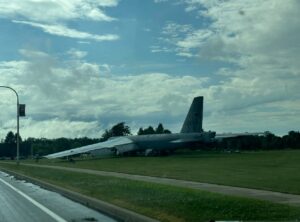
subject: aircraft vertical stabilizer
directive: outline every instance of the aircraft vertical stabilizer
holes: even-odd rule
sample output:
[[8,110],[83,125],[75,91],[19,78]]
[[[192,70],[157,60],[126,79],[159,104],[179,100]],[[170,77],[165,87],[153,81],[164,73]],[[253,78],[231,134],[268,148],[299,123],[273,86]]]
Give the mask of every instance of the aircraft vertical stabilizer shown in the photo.
[[203,131],[202,127],[203,113],[203,96],[198,96],[200,97],[195,97],[190,108],[183,125],[181,131],[181,133],[192,133],[201,132]]

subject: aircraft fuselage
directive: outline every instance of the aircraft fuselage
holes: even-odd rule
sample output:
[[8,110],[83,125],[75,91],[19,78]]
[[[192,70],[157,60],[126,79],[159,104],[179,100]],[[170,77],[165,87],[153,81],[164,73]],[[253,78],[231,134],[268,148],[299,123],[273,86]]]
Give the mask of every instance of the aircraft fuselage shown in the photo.
[[131,140],[134,147],[124,147],[118,146],[115,148],[121,152],[127,148],[130,148],[130,150],[138,151],[142,152],[147,150],[150,151],[150,150],[155,152],[160,151],[171,151],[180,148],[188,147],[186,148],[192,148],[200,144],[204,144],[209,143],[213,141],[215,136],[215,132],[203,132],[199,133],[187,133],[165,134],[153,134],[149,135],[129,136],[126,137]]

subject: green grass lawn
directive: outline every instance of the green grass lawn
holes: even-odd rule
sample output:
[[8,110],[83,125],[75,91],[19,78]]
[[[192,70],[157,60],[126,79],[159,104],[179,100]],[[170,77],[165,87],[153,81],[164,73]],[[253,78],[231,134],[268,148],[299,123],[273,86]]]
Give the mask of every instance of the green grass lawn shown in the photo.
[[86,160],[77,160],[75,164],[70,163],[66,161],[60,160],[48,161],[50,160],[41,160],[38,164],[52,164],[62,166],[84,168],[108,171],[124,172],[125,173],[156,176],[204,182],[244,187],[255,188],[290,193],[300,194],[300,150],[286,150],[284,151],[263,151],[257,152],[225,153],[203,152],[196,151],[194,152],[184,152],[180,154],[164,157],[120,157],[102,158]]
[[261,220],[275,220],[279,221],[296,220],[300,220],[300,208],[286,206],[288,205],[274,204],[266,201],[262,201],[244,198],[240,198],[217,194],[196,190],[136,181],[111,177],[97,176],[51,169],[43,169],[21,165],[2,164],[0,163],[0,167],[6,168],[27,175],[73,190],[77,192],[103,200],[114,204],[163,221],[209,221],[210,219],[221,220]]

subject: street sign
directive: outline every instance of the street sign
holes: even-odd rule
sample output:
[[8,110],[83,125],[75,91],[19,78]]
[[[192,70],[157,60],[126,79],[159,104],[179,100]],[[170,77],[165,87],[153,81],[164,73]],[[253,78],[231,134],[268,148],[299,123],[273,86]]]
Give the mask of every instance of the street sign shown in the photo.
[[20,117],[24,117],[26,115],[25,112],[25,106],[27,105],[23,104],[19,104],[19,115]]

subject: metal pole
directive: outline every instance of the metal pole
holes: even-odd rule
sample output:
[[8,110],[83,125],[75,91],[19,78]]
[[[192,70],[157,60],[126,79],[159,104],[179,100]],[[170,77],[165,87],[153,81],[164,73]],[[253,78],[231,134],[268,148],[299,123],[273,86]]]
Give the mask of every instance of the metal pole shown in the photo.
[[20,137],[19,134],[19,98],[17,93],[16,92],[17,98],[17,155],[16,160],[17,158],[16,162],[17,160],[17,165],[19,165],[19,142],[20,144],[19,137]]
[[18,166],[19,164],[19,97],[17,92],[13,88],[6,86],[0,86],[2,88],[6,88],[11,90],[16,94],[17,100],[17,151],[16,162]]

